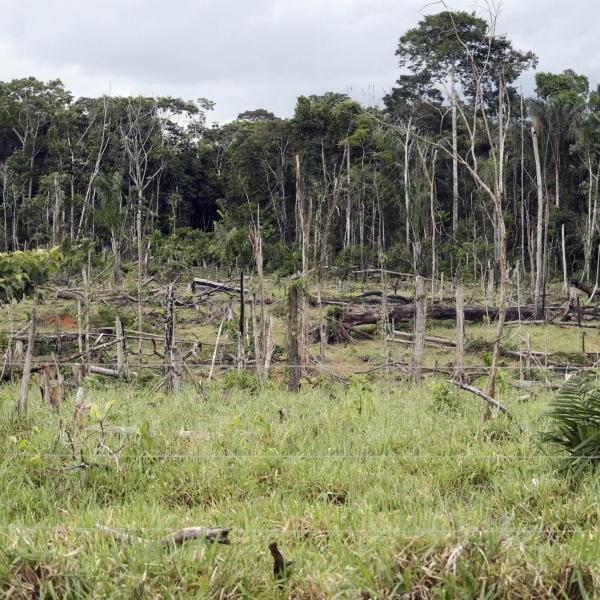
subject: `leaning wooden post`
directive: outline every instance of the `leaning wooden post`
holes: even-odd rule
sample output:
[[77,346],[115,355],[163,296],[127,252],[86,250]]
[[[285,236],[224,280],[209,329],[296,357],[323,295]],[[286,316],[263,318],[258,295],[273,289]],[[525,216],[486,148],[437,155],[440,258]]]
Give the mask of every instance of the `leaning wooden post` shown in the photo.
[[420,380],[421,376],[425,340],[426,322],[426,308],[427,290],[425,280],[422,276],[417,276],[415,282],[415,343],[413,361],[413,376],[416,381]]
[[214,347],[209,375],[207,380],[210,382],[212,378],[217,357],[218,350],[219,344],[220,339],[224,323],[226,319],[226,314],[222,319],[219,327]]
[[287,348],[288,388],[292,391],[298,391],[300,385],[300,381],[302,369],[300,362],[299,341],[299,329],[298,314],[300,297],[300,287],[297,283],[293,283],[289,288],[288,297],[288,315]]
[[36,325],[36,312],[34,307],[32,314],[29,329],[28,343],[26,352],[20,391],[18,407],[18,412],[19,416],[23,416],[26,412],[29,389],[31,378],[31,364],[35,337]]
[[461,283],[457,283],[455,292],[456,302],[456,321],[457,335],[456,340],[455,363],[454,376],[457,381],[463,381],[464,377],[463,363],[464,347],[464,289]]

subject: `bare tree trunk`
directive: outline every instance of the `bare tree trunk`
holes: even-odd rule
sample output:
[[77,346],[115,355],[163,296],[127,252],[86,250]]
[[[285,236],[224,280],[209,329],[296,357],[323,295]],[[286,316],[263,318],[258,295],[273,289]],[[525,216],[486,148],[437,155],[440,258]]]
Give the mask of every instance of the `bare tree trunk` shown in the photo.
[[405,208],[405,236],[407,248],[407,252],[410,254],[411,249],[410,244],[410,202],[409,177],[409,151],[410,131],[411,123],[410,120],[406,128],[404,147],[404,186]]
[[536,306],[536,319],[543,319],[543,278],[544,274],[543,263],[543,234],[544,212],[544,200],[542,174],[539,152],[538,133],[535,124],[532,124],[531,130],[536,170],[537,198],[537,218],[536,241],[536,267],[534,293],[534,302]]
[[175,348],[174,344],[175,334],[175,308],[173,284],[167,286],[165,297],[165,337],[164,360],[164,372],[166,384],[176,390],[179,388],[180,381],[179,372],[178,374],[175,362]]
[[563,279],[563,292],[567,293],[568,289],[567,264],[566,257],[565,227],[564,222],[561,226],[561,242],[562,250],[561,255],[562,259]]
[[120,373],[124,373],[126,368],[125,355],[125,341],[123,328],[122,321],[118,315],[115,319],[115,333],[117,340],[117,371]]
[[455,361],[454,378],[461,382],[464,378],[463,362],[464,348],[464,289],[461,283],[457,283],[455,292],[456,304],[456,327],[457,331],[455,357]]
[[584,260],[583,279],[589,283],[591,262],[593,248],[593,239],[597,224],[598,202],[598,174],[594,174],[592,166],[591,158],[588,158],[588,172],[589,176],[588,183],[588,207],[584,243]]
[[23,416],[25,414],[27,407],[27,402],[31,378],[31,367],[34,344],[36,327],[36,312],[34,307],[32,314],[29,330],[28,343],[25,358],[18,405],[18,412],[19,416]]
[[415,381],[419,381],[421,377],[426,328],[426,311],[427,289],[425,279],[421,276],[415,277],[415,341],[413,361],[413,376]]
[[137,253],[138,263],[137,275],[138,301],[138,353],[138,364],[141,365],[143,348],[143,301],[143,276],[144,270],[142,224],[142,204],[143,200],[141,192],[138,189],[138,204],[136,216]]
[[346,140],[346,159],[347,163],[346,167],[347,175],[347,186],[346,209],[346,221],[344,241],[344,248],[351,244],[352,233],[351,220],[352,215],[351,190],[351,173],[350,168],[351,162],[349,137]]
[[77,313],[78,335],[78,349],[80,354],[84,353],[83,352],[83,323],[82,318],[81,301],[78,297],[77,302]]
[[458,146],[457,123],[457,96],[455,84],[455,73],[453,68],[452,73],[452,87],[451,91],[452,97],[452,165],[453,190],[452,213],[452,231],[455,236],[458,229],[458,205],[459,201],[458,178]]
[[58,173],[54,173],[53,182],[53,192],[54,198],[52,214],[52,245],[57,246],[60,242],[60,213],[62,197],[62,190],[60,185]]
[[82,271],[83,291],[83,318],[85,350],[86,359],[85,363],[89,365],[90,357],[90,313],[89,290],[89,275],[88,268],[84,267]]
[[210,382],[212,378],[217,357],[220,339],[224,323],[226,319],[226,316],[224,316],[221,321],[216,338],[215,344],[212,357],[211,365],[209,373],[207,380]]
[[[496,336],[494,342],[493,352],[488,387],[488,392],[489,396],[494,397],[496,392],[497,370],[501,352],[501,341],[506,318],[507,306],[507,269],[506,246],[506,232],[504,219],[500,213],[499,223],[500,249],[500,280],[499,293],[498,314],[496,332]],[[501,210],[501,199],[498,199],[499,204],[497,210]],[[488,407],[486,414],[487,419],[491,414]]]
[[[308,286],[309,266],[310,232],[311,228],[313,212],[312,198],[306,208],[304,194],[302,189],[300,163],[299,156],[296,154],[296,186],[297,204],[301,231],[302,255],[302,276],[304,285]],[[308,332],[309,328],[309,310],[308,303],[305,293],[300,293],[299,298],[301,311],[300,318],[300,346],[299,353],[300,363],[304,372],[308,366],[309,360],[309,350],[308,346],[309,336]]]
[[255,368],[257,377],[260,382],[263,382],[262,368],[264,363],[261,346],[259,329],[257,319],[257,306],[256,293],[252,292],[251,311],[251,318],[255,355]]
[[288,386],[291,391],[298,391],[300,385],[300,381],[302,370],[300,363],[299,344],[299,333],[298,313],[302,289],[295,283],[290,286],[288,293],[288,319],[287,342],[287,348]]
[[7,188],[8,170],[5,164],[0,164],[0,176],[2,179],[2,191],[3,213],[3,232],[4,251],[8,253],[8,222],[7,199]]
[[319,307],[319,354],[321,366],[323,367],[325,363],[325,347],[327,343],[326,332],[326,325],[324,309],[322,302],[322,279],[321,264],[319,264],[317,268],[316,275],[317,300]]
[[253,323],[255,342],[255,354],[257,374],[261,383],[264,379],[264,373],[263,368],[266,351],[266,317],[265,306],[264,283],[263,250],[262,252],[262,239],[260,231],[260,214],[259,214],[256,226],[254,226],[251,239],[254,252],[258,278],[258,287],[259,323],[256,322],[256,297],[253,295]]
[[113,285],[118,286],[121,281],[121,258],[120,241],[117,232],[111,227],[111,246],[113,257],[112,281]]
[[245,308],[244,285],[244,272],[243,269],[240,273],[240,288],[239,286],[240,306],[239,330],[238,349],[238,369],[242,369],[245,363]]
[[525,162],[524,147],[525,143],[524,124],[524,111],[523,94],[521,88],[520,101],[520,123],[521,145],[520,168],[520,212],[521,242],[520,246],[521,266],[524,275],[526,271],[525,252],[525,210],[524,185]]

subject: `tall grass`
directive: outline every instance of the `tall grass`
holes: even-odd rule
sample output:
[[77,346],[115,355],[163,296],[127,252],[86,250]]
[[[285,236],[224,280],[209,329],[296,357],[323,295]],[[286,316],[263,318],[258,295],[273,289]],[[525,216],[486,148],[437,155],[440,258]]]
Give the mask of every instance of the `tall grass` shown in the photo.
[[[201,399],[192,390],[152,395],[135,387],[106,387],[90,378],[85,396],[94,406],[82,432],[74,424],[72,400],[64,403],[58,415],[32,399],[33,409],[25,423],[11,417],[17,389],[5,385],[0,392],[0,506],[0,595],[13,598],[238,598],[444,598],[592,598],[600,556],[597,534],[599,481],[593,474],[576,485],[556,473],[555,462],[538,450],[536,433],[547,398],[520,404],[506,392],[500,400],[508,405],[522,429],[499,417],[484,425],[481,406],[471,396],[459,394],[449,410],[439,399],[439,384],[324,384],[293,395],[273,384],[260,389],[231,380],[226,387],[216,382]],[[173,549],[160,548],[153,540],[170,531],[189,525],[232,526],[230,546],[210,546],[201,540]],[[274,584],[268,544],[276,540],[285,557],[294,560],[294,570],[284,590]],[[94,527],[95,523],[136,533],[148,541],[138,546],[120,545]],[[102,435],[97,420],[107,427],[136,427],[140,435]],[[183,430],[196,433],[186,438],[178,434]]]

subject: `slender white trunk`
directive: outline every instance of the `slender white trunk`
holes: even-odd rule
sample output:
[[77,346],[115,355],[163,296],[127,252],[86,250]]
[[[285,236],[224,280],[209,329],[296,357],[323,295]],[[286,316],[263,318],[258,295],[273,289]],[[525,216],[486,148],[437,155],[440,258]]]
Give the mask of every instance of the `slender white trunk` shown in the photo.
[[536,170],[537,198],[537,216],[536,239],[536,268],[534,289],[535,319],[543,319],[543,299],[542,295],[543,283],[543,234],[544,212],[544,200],[542,176],[541,166],[539,153],[538,134],[535,124],[533,124],[531,130]]
[[452,212],[452,230],[453,234],[456,234],[458,227],[458,205],[459,201],[458,180],[458,147],[457,124],[457,97],[455,83],[455,75],[453,69],[452,76],[452,155],[452,167],[453,189]]
[[409,182],[409,152],[410,130],[410,121],[406,129],[404,148],[404,175],[405,209],[405,216],[406,220],[405,225],[405,235],[407,247],[407,251],[410,252],[410,205]]

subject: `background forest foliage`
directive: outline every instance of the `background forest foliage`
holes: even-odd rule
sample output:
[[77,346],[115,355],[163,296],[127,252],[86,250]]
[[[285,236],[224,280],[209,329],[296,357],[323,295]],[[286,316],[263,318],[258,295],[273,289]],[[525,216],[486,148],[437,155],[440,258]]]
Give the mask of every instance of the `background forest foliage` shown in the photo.
[[518,83],[521,74],[536,67],[535,55],[515,49],[506,37],[495,35],[487,22],[472,14],[444,12],[426,17],[400,38],[397,52],[401,75],[379,108],[363,106],[340,92],[298,98],[292,118],[279,118],[264,109],[248,110],[224,125],[206,125],[212,103],[205,99],[191,101],[168,97],[122,97],[74,98],[59,80],[44,82],[29,77],[0,83],[0,250],[11,251],[41,246],[60,246],[75,262],[93,248],[96,260],[113,260],[116,281],[128,259],[138,258],[137,240],[143,239],[146,266],[164,266],[175,271],[205,264],[231,270],[251,265],[254,260],[249,234],[253,223],[261,224],[265,270],[288,274],[301,269],[299,197],[307,218],[314,261],[346,269],[384,266],[432,275],[475,277],[499,259],[498,214],[472,170],[491,186],[494,180],[495,140],[502,135],[502,195],[509,269],[516,267],[533,282],[538,271],[543,282],[555,276],[594,279],[598,226],[597,210],[600,169],[600,94],[583,75],[571,70],[560,73],[537,73],[535,94],[524,98]]

